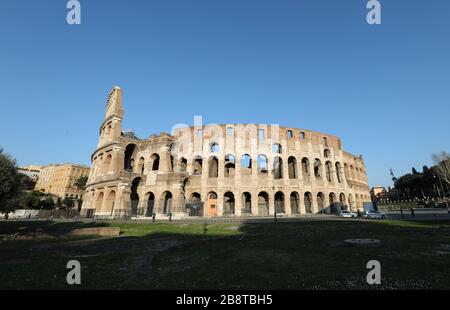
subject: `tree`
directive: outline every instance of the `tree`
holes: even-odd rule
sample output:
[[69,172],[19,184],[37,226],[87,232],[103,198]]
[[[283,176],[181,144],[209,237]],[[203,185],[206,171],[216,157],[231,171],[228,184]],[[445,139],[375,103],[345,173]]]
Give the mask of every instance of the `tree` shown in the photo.
[[414,168],[416,167],[412,167],[412,174],[415,175],[419,174],[418,171]]
[[70,208],[74,206],[74,201],[68,197],[65,197],[62,201],[62,205],[67,208]]
[[33,191],[29,192],[24,192],[20,198],[20,206],[25,209],[40,209],[41,203],[41,201],[43,194],[37,191]]
[[13,211],[18,208],[21,191],[25,188],[25,184],[27,179],[21,174],[18,171],[15,159],[14,159],[9,155],[3,152],[3,148],[0,148],[0,212],[9,213]]
[[84,190],[86,186],[88,179],[88,177],[86,176],[80,176],[74,184],[77,188],[77,189],[82,190]]
[[54,209],[55,205],[54,200],[50,197],[48,197],[41,201],[40,202],[40,208],[46,210],[50,210]]
[[432,157],[433,160],[436,165],[436,169],[439,177],[448,184],[450,184],[450,154],[445,151],[443,151],[437,154],[433,154]]

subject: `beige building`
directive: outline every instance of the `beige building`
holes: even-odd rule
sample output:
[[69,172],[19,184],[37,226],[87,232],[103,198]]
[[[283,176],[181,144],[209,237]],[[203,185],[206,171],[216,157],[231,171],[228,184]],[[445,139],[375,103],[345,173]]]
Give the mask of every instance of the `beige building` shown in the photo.
[[42,168],[42,166],[34,165],[31,165],[23,167],[18,167],[18,172],[28,176],[31,179],[36,182],[38,180],[40,172]]
[[69,197],[69,198],[78,199],[82,198],[84,191],[79,189],[74,185],[80,176],[89,176],[89,167],[75,164],[65,163],[67,164],[59,164],[46,166],[41,169],[38,181],[35,186],[35,190],[55,195],[62,198]]
[[123,110],[121,88],[114,87],[108,97],[105,117],[99,129],[99,142],[92,156],[92,166],[84,198],[82,213],[99,217],[148,217],[155,213],[162,217],[172,213],[174,217],[197,216],[272,216],[276,213],[285,216],[299,216],[316,213],[335,213],[341,208],[353,210],[362,209],[364,202],[371,201],[363,157],[350,154],[342,149],[341,140],[335,136],[303,129],[263,124],[238,124],[175,126],[172,134],[164,133],[153,135],[146,139],[138,139],[133,134],[122,131]]

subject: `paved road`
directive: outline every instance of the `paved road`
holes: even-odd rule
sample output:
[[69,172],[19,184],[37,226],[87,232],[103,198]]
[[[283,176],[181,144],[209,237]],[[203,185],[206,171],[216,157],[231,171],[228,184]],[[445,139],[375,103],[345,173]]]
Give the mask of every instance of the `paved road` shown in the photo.
[[418,208],[414,210],[414,218],[412,215],[410,210],[408,209],[403,210],[403,218],[401,215],[400,211],[394,211],[386,212],[391,219],[398,220],[450,220],[450,216],[449,211],[445,208]]

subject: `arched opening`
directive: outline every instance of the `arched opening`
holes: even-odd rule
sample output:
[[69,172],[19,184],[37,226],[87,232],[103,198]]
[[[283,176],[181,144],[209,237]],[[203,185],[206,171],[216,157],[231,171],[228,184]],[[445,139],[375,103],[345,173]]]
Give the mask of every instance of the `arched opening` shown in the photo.
[[348,164],[344,163],[344,170],[345,176],[347,183],[348,183],[351,177],[349,169]]
[[251,175],[252,171],[252,160],[250,155],[246,154],[244,154],[241,158],[240,164],[241,166],[241,175]]
[[133,169],[133,165],[134,159],[132,162],[132,159],[136,146],[135,144],[130,144],[126,146],[126,147],[124,155],[124,169],[129,171]]
[[187,202],[186,205],[186,210],[189,216],[203,216],[203,205],[201,201],[201,196],[199,193],[195,192],[191,194],[188,204]]
[[113,189],[108,195],[103,206],[102,213],[110,213],[111,216],[114,208],[114,207],[116,195],[115,191]]
[[317,199],[318,209],[319,213],[323,214],[325,211],[324,194],[320,192],[317,195]]
[[330,211],[332,214],[336,214],[338,212],[337,210],[338,204],[337,206],[336,195],[334,193],[330,193],[329,196],[329,203]]
[[336,162],[335,166],[336,172],[336,176],[338,183],[341,183],[342,181],[341,177],[342,173],[342,168],[340,163],[338,162]]
[[262,154],[257,156],[257,162],[258,174],[266,175],[268,172],[268,160],[266,156]]
[[269,197],[267,193],[265,192],[260,192],[258,195],[258,214],[262,216],[266,216],[269,215]]
[[344,193],[341,193],[339,197],[340,206],[342,210],[347,210],[346,200],[345,195]]
[[171,192],[170,191],[166,191],[161,195],[162,205],[162,213],[167,215],[171,212],[172,208],[172,203],[173,197]]
[[202,158],[200,156],[196,156],[194,159],[193,172],[194,175],[201,175],[202,173]]
[[226,192],[224,195],[224,203],[223,214],[226,215],[234,215],[235,213],[235,203],[234,194],[231,192]]
[[328,160],[325,164],[326,172],[326,177],[328,182],[332,182],[332,166],[333,166],[331,162],[329,161]]
[[276,192],[275,197],[275,212],[278,213],[285,213],[285,202],[284,193],[282,192]]
[[306,192],[304,195],[304,200],[305,212],[308,214],[312,213],[312,194],[310,192]]
[[131,202],[131,216],[137,216],[138,214],[139,196],[137,192],[137,190],[140,184],[141,179],[139,176],[132,181],[130,198]]
[[225,177],[234,177],[235,175],[235,157],[232,155],[226,155],[225,158],[225,164],[224,169],[225,169],[224,173]]
[[302,165],[302,170],[303,178],[307,180],[310,174],[310,163],[308,158],[303,158],[301,163]]
[[217,206],[218,202],[218,197],[216,193],[214,192],[210,192],[207,196],[206,206],[207,208],[207,215],[210,216],[217,216],[218,214]]
[[281,144],[277,143],[276,143],[272,145],[272,152],[276,154],[281,154],[282,152],[282,148]]
[[138,162],[137,173],[143,174],[144,173],[145,165],[145,159],[142,157],[140,157]]
[[147,206],[145,216],[147,217],[151,217],[153,215],[154,211],[155,196],[154,195],[152,192],[150,192],[146,195],[148,196],[147,202]]
[[160,162],[160,158],[159,154],[155,154],[157,153],[153,154],[150,158],[151,163],[152,167],[152,171],[158,171],[159,169]]
[[102,206],[104,197],[104,193],[102,192],[100,192],[97,196],[97,198],[95,202],[95,208],[96,212],[99,212],[99,214],[102,210]]
[[289,179],[296,179],[297,177],[297,162],[295,157],[291,156],[288,159],[288,167]]
[[282,164],[283,166],[282,158],[277,156],[277,157],[274,158],[273,163],[273,171],[274,179],[279,179],[283,178],[283,171]]
[[219,163],[218,162],[218,158],[215,156],[213,156],[209,158],[208,163],[208,174],[210,178],[217,178],[218,176],[218,167]]
[[322,172],[321,174],[322,168],[322,164],[320,160],[319,159],[315,159],[314,166],[314,176],[319,179],[323,178],[322,177]]
[[355,173],[355,169],[352,164],[350,167],[350,176],[352,180],[356,180]]
[[296,192],[292,192],[290,195],[290,200],[291,214],[298,214],[299,212],[299,194]]
[[248,214],[246,215],[252,214],[251,203],[251,194],[247,192],[244,192],[242,195],[242,201],[243,205],[242,208],[242,212],[240,212],[244,215]]
[[329,149],[325,149],[324,152],[324,158],[331,158],[331,153]]
[[359,203],[360,203],[358,194],[356,194],[355,197],[355,201],[356,209],[359,209]]
[[218,153],[220,150],[219,144],[215,142],[213,142],[212,144],[211,142],[210,148],[210,152],[213,153]]
[[180,172],[186,172],[187,170],[187,159],[185,158],[181,158],[180,163]]

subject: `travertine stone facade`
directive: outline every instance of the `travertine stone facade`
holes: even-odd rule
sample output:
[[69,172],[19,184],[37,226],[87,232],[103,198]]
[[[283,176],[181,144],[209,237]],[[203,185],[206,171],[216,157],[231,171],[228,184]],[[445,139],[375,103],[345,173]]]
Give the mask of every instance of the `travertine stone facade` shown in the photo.
[[201,125],[174,127],[172,134],[162,133],[142,140],[129,133],[122,132],[123,109],[121,89],[115,86],[108,97],[105,118],[100,127],[99,133],[100,137],[97,148],[92,155],[92,166],[83,202],[83,212],[98,217],[145,217],[156,213],[158,217],[171,214],[175,217],[194,216],[273,216],[275,212],[287,216],[294,216],[316,213],[333,213],[344,207],[351,210],[361,209],[364,202],[371,201],[363,159],[342,150],[341,140],[334,136],[302,129],[263,124],[243,124]]

